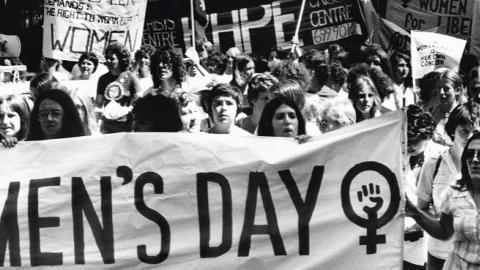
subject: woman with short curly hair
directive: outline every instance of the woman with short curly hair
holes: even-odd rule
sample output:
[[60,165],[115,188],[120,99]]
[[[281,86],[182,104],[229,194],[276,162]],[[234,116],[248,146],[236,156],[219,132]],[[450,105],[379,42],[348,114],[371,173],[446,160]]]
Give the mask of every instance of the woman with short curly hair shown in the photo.
[[113,42],[106,47],[105,54],[106,64],[109,72],[101,76],[98,81],[97,90],[97,95],[95,101],[95,105],[100,109],[99,112],[102,122],[100,127],[101,133],[110,133],[130,131],[131,127],[131,109],[138,92],[142,91],[137,77],[129,70],[130,60],[130,53],[126,47],[117,42]]

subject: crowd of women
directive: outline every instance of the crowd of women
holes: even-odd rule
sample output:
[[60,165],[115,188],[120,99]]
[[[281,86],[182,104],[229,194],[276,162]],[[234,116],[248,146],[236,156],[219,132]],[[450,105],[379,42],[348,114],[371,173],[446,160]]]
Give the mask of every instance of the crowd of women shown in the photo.
[[[408,201],[406,227],[404,251],[404,269],[475,269],[480,267],[479,207],[480,203],[480,135],[474,135],[480,118],[480,77],[476,58],[468,54],[463,57],[459,72],[447,69],[440,69],[427,74],[418,83],[419,87],[413,87],[409,55],[398,52],[389,55],[377,45],[371,45],[359,50],[348,50],[337,44],[330,45],[327,50],[312,50],[301,52],[273,48],[267,60],[254,59],[233,46],[224,54],[207,44],[201,58],[194,50],[187,50],[185,56],[170,47],[156,48],[144,45],[133,55],[120,43],[111,43],[105,50],[104,65],[94,53],[84,53],[70,72],[66,71],[59,60],[43,58],[42,71],[30,80],[30,95],[6,95],[0,98],[0,133],[4,147],[14,147],[17,142],[88,136],[119,132],[201,132],[250,136],[274,136],[295,138],[300,143],[308,142],[310,136],[333,131],[382,114],[404,108],[408,116],[408,154],[405,158]],[[422,226],[432,237],[423,233]]]

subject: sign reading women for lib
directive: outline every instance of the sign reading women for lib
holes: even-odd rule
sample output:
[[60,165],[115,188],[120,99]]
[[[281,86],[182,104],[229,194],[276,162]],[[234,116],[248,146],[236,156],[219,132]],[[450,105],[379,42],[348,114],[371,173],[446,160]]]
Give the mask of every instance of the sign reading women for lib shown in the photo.
[[44,18],[43,49],[43,55],[47,57],[65,60],[77,61],[80,55],[85,52],[93,52],[98,56],[103,56],[104,49],[110,42],[117,41],[126,46],[126,48],[132,52],[136,51],[141,45],[143,34],[143,29],[147,0],[45,0]]
[[0,148],[0,265],[22,267],[47,266],[51,269],[159,269],[338,269],[402,269],[403,224],[402,139],[405,135],[403,112],[397,112],[363,122],[336,132],[325,134],[301,145],[291,138],[241,137],[229,135],[173,133],[128,133],[34,142],[21,142],[13,149]]

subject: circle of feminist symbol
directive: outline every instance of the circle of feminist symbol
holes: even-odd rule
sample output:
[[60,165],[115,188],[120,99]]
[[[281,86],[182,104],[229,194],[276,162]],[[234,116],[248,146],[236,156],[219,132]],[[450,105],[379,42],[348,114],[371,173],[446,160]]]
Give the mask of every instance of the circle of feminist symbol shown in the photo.
[[[377,244],[386,244],[386,235],[377,235],[377,229],[389,222],[395,215],[398,209],[400,202],[400,195],[399,188],[396,176],[389,168],[382,164],[377,162],[368,161],[356,165],[347,172],[342,182],[341,189],[341,193],[342,207],[347,218],[353,223],[359,226],[367,229],[367,234],[359,237],[359,245],[366,245],[367,254],[374,254],[377,250]],[[350,190],[352,182],[358,175],[365,171],[375,171],[385,178],[388,184],[390,192],[390,202],[383,216],[378,217],[378,211],[382,208],[384,201],[381,195],[380,186],[373,183],[367,185],[363,185],[361,191],[357,191],[357,196],[359,203],[371,202],[375,205],[372,207],[365,205],[362,210],[367,214],[368,218],[366,219],[358,215],[353,209],[350,197],[351,190]]]

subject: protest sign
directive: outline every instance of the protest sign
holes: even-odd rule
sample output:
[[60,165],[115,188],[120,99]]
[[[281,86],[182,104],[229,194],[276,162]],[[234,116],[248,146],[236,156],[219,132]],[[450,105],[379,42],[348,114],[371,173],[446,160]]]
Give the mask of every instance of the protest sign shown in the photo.
[[0,34],[0,57],[7,57],[9,58],[14,57],[18,57],[20,56],[21,48],[21,44],[20,39],[18,36],[14,35],[8,35]]
[[480,57],[480,0],[476,0],[474,3],[473,8],[473,14],[472,27],[470,43],[470,52],[478,57]]
[[465,40],[460,39],[445,35],[435,33],[415,31],[411,31],[411,56],[412,76],[414,81],[420,79],[426,74],[439,68],[448,68],[458,72],[459,64],[466,44]]
[[113,0],[109,1],[103,0],[45,0],[44,18],[43,49],[43,55],[46,57],[65,60],[77,61],[80,55],[85,52],[93,52],[102,59],[105,47],[111,42],[117,41],[125,45],[128,50],[133,52],[141,46],[143,27],[147,0]]
[[[291,0],[266,0],[258,1],[244,0],[240,1],[204,0],[209,24],[206,29],[206,36],[217,48],[224,52],[229,48],[235,46],[244,52],[265,55],[274,45],[289,49],[299,14],[301,1]],[[305,47],[312,47],[325,46],[333,42],[347,42],[356,35],[362,34],[360,28],[361,20],[358,16],[358,6],[354,0],[340,0],[330,1],[311,0],[306,3],[299,34],[299,45]],[[177,1],[173,4],[166,0],[149,1],[146,17],[143,42],[156,46],[170,45],[184,49],[191,44],[191,34],[188,12],[183,7],[188,6],[188,0]]]
[[386,15],[386,19],[408,30],[414,30],[444,34],[467,40],[469,39],[472,32],[472,21],[474,10],[474,3],[479,0],[404,0],[402,1],[388,1]]
[[226,135],[175,133],[123,133],[100,136],[32,142],[20,142],[14,149],[0,149],[0,201],[2,206],[0,220],[0,261],[1,265],[30,266],[52,265],[51,269],[101,268],[106,269],[134,268],[195,269],[401,269],[403,236],[403,193],[401,157],[405,123],[403,112],[396,112],[323,135],[305,144],[299,144],[291,138],[241,137]]

